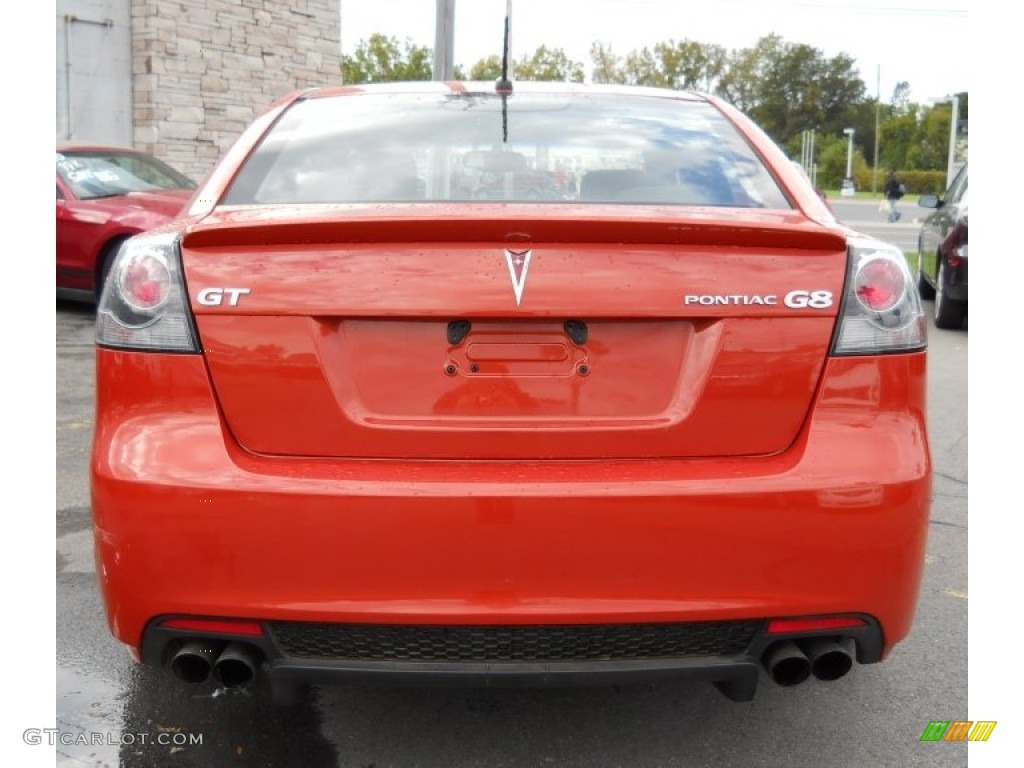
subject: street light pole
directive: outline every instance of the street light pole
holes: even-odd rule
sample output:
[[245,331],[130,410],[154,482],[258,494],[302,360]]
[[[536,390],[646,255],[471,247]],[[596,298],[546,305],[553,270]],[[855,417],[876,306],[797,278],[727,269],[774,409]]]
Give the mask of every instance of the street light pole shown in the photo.
[[856,129],[851,128],[847,128],[843,131],[848,137],[848,153],[846,175],[842,187],[842,194],[846,196],[853,196],[855,188],[852,175],[853,145],[853,137]]
[[853,128],[848,128],[843,131],[849,137],[848,146],[848,153],[846,173],[846,178],[852,180],[852,170],[853,148],[853,138],[855,131]]

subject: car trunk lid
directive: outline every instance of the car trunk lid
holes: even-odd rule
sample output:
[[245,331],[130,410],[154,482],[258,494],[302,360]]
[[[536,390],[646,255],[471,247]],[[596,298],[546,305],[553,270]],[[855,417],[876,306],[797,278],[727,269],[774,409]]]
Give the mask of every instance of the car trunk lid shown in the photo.
[[605,206],[391,206],[324,206],[220,210],[186,233],[182,245],[187,284],[209,370],[226,422],[242,447],[263,454],[334,457],[472,459],[562,459],[749,456],[780,452],[794,440],[807,415],[832,336],[846,265],[844,237],[793,212]]

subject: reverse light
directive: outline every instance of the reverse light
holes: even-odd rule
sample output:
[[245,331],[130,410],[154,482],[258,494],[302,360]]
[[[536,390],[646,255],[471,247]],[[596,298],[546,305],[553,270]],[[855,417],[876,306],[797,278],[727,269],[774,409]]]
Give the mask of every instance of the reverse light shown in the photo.
[[897,248],[886,243],[865,238],[851,238],[848,242],[848,272],[840,319],[832,351],[833,355],[871,354],[924,349],[927,342],[925,315],[904,256]]
[[110,270],[97,310],[97,342],[98,346],[147,351],[176,352],[198,352],[199,347],[191,315],[186,302],[177,236],[172,234],[137,236],[126,241],[122,246]]

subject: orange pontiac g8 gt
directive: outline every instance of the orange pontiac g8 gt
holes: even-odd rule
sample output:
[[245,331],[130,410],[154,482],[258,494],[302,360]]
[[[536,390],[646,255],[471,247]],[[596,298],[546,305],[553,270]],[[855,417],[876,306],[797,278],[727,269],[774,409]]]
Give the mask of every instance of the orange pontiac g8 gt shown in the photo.
[[[853,665],[879,662],[910,630],[919,588],[930,503],[931,466],[925,420],[926,322],[902,253],[841,226],[779,148],[747,118],[715,97],[654,90],[529,83],[499,94],[492,82],[311,89],[279,101],[241,136],[177,220],[122,246],[97,312],[97,414],[91,473],[98,571],[111,630],[143,663],[165,667],[182,681],[232,687],[264,682],[283,700],[310,684],[369,682],[502,684],[617,683],[669,676],[710,681],[735,701],[753,698],[761,672],[781,686],[842,677]],[[521,181],[544,176],[543,194]]]

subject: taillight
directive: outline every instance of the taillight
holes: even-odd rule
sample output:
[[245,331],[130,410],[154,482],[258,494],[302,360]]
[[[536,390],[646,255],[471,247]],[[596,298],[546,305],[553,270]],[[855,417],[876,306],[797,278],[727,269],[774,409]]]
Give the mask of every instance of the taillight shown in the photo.
[[923,349],[927,341],[925,316],[906,261],[902,253],[892,245],[865,238],[851,238],[848,244],[848,272],[841,314],[832,352],[836,355],[866,354]]
[[150,252],[143,252],[124,264],[117,274],[119,293],[125,303],[135,311],[141,313],[150,312],[157,309],[165,303],[171,291],[171,275],[165,260]]
[[902,293],[908,288],[899,265],[888,259],[877,258],[870,260],[863,264],[854,277],[854,292],[860,304],[866,309],[873,312],[885,312],[896,306],[902,298]]
[[176,234],[139,235],[124,242],[110,270],[97,310],[97,344],[101,346],[140,350],[178,352],[198,352],[199,348],[191,316],[186,302]]
[[965,209],[958,219],[947,237],[947,244],[948,262],[950,267],[958,267],[963,260],[968,258],[968,216]]

